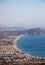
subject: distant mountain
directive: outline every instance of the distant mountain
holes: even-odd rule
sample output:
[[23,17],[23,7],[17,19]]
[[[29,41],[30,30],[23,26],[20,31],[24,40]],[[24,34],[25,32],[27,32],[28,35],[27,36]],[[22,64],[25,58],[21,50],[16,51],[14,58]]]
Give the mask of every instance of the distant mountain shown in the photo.
[[0,35],[3,35],[1,34],[5,35],[9,34],[7,35],[16,35],[19,34],[17,35],[23,34],[27,34],[34,35],[45,34],[45,30],[40,28],[28,29],[24,27],[0,27]]
[[39,34],[45,34],[45,30],[44,30],[40,28],[34,28],[36,29],[31,29],[27,31],[29,35],[30,34],[34,35]]

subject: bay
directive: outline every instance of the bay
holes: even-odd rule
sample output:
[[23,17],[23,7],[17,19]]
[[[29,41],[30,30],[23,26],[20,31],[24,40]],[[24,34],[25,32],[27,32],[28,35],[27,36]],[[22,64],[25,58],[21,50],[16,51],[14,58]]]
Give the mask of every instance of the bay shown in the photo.
[[20,38],[17,42],[18,43],[16,43],[18,48],[23,52],[34,56],[45,57],[45,34],[41,34],[43,35],[25,35],[25,36]]

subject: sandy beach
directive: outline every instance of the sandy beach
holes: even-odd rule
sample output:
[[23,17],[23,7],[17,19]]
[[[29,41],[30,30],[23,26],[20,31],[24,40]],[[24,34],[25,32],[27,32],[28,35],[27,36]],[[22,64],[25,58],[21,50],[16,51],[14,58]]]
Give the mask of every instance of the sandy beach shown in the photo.
[[16,44],[19,39],[25,35],[19,35],[21,36],[16,36],[16,39],[14,41],[14,47],[18,50],[20,51],[18,52],[22,52],[17,46]]

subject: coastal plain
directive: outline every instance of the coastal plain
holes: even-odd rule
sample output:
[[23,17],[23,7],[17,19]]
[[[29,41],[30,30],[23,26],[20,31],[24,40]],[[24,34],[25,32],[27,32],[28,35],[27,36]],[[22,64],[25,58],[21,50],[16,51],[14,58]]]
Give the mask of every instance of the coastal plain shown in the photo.
[[[5,28],[4,27],[0,29],[0,65],[45,65],[45,58],[37,57],[36,56],[32,56],[32,55],[26,54],[23,52],[17,47],[16,43],[22,36],[24,36],[24,35],[39,35],[42,34],[42,33],[45,34],[45,31],[42,31],[42,29],[39,28],[36,28],[36,29],[31,29],[31,30],[23,30],[23,31],[9,31],[9,30],[7,30],[7,28]],[[5,30],[6,29],[6,30]]]
[[12,36],[14,35],[10,35],[5,37],[4,37],[0,39],[0,65],[32,65],[30,64],[35,65],[40,65],[45,63],[45,58],[41,58],[30,55],[26,54],[22,52],[20,52],[22,51],[18,49],[16,45],[16,41],[22,37],[22,35]]

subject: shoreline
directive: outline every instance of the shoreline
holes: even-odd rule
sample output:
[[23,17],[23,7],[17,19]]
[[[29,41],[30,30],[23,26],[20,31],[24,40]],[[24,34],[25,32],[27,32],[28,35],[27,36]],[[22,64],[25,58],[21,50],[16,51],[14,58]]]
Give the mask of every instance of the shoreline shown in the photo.
[[19,39],[25,35],[20,35],[19,37],[18,35],[14,41],[14,44],[16,49],[20,51],[18,52],[22,52],[17,46],[16,44]]
[[21,52],[28,56],[30,56],[34,58],[34,57],[42,59],[40,58],[44,58],[45,60],[45,57],[34,56],[27,53],[22,52],[17,46],[16,44],[17,42],[20,38],[26,36],[24,35],[20,35],[19,37],[18,35],[14,41],[15,48],[21,53]]

